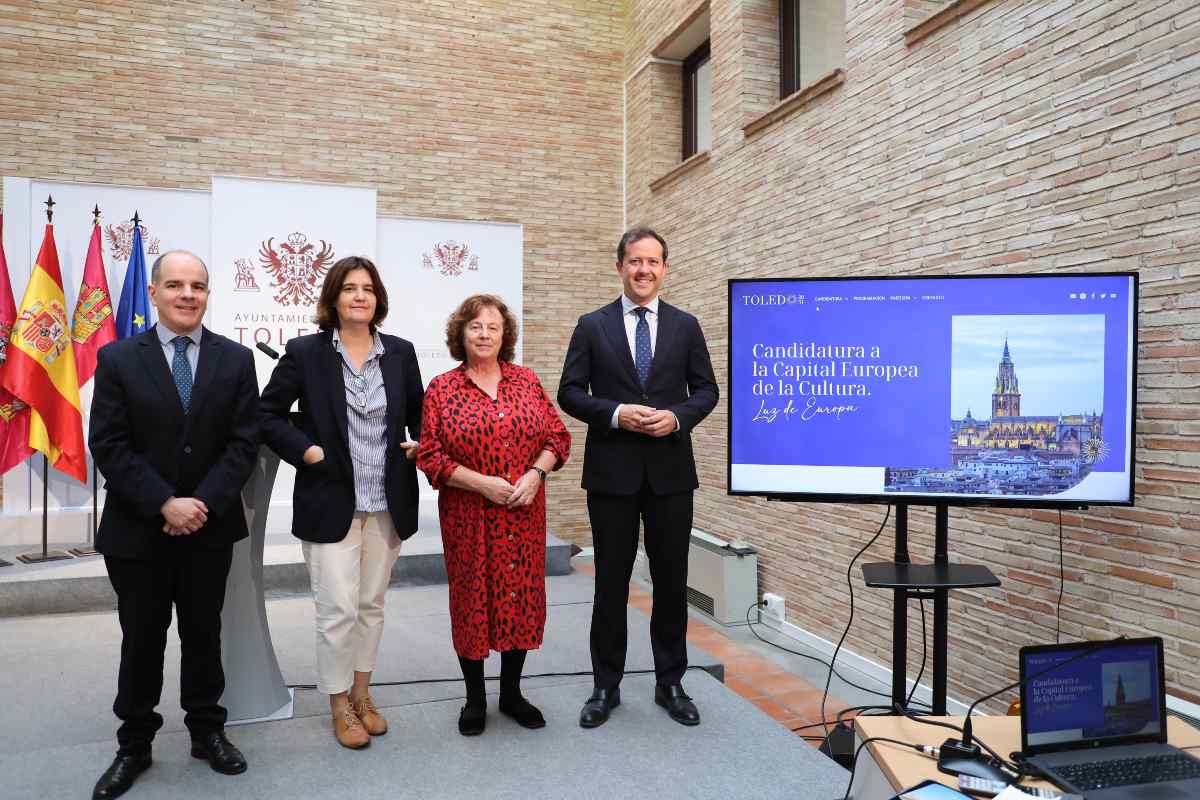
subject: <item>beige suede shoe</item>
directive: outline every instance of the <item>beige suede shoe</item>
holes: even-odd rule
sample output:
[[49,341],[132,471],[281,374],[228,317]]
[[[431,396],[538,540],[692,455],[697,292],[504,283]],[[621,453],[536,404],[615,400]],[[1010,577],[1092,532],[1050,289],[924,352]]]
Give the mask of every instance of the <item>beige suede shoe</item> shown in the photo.
[[388,722],[378,711],[372,699],[367,695],[360,699],[351,701],[351,707],[362,723],[368,734],[372,736],[379,736],[387,733],[388,727]]
[[360,749],[370,745],[370,737],[362,722],[351,708],[341,714],[333,716],[333,725],[336,738],[342,746],[352,749]]

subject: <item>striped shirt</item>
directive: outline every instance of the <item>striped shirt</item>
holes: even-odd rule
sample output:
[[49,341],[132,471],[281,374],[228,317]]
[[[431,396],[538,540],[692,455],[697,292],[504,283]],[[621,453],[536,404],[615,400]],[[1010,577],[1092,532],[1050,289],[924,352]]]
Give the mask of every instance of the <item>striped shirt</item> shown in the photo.
[[332,341],[335,349],[342,357],[342,371],[346,392],[349,446],[353,470],[357,511],[372,512],[387,510],[387,504],[384,486],[386,447],[387,401],[380,364],[385,349],[378,335],[374,333],[372,347],[360,371],[356,371],[347,353],[342,346],[338,330],[334,328]]

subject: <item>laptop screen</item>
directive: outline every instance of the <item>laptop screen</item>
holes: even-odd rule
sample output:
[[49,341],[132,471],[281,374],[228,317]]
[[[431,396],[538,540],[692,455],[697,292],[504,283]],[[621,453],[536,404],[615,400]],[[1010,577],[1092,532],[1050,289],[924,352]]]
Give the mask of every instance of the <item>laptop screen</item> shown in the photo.
[[1029,647],[1021,649],[1021,701],[1022,747],[1026,754],[1055,750],[1121,744],[1133,741],[1165,741],[1165,696],[1163,692],[1162,641],[1157,638],[1105,642],[1092,652],[1074,661],[1069,661],[1097,645],[1090,643]]

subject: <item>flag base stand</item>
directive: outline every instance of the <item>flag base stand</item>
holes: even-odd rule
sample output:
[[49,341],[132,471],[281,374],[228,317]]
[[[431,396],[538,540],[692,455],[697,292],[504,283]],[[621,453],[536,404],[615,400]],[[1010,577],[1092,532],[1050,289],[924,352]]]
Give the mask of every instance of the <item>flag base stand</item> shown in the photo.
[[48,475],[49,465],[48,458],[43,454],[42,489],[42,545],[40,551],[34,551],[17,555],[16,558],[23,563],[28,564],[42,563],[50,561],[63,560],[69,560],[74,557],[65,551],[48,549]]
[[100,555],[92,546],[84,546],[82,547],[69,548],[68,552],[73,556],[78,557],[83,557],[96,555]]
[[56,550],[50,550],[48,551],[38,551],[16,555],[16,558],[23,563],[30,564],[59,560],[68,560],[74,557],[67,552]]

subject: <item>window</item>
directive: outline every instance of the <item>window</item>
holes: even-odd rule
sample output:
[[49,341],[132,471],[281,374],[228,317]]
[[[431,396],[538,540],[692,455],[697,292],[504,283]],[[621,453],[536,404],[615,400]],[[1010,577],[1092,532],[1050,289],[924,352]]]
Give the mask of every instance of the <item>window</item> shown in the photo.
[[682,156],[684,160],[700,152],[710,150],[712,145],[712,93],[710,45],[708,39],[684,59],[682,70],[683,128]]
[[845,0],[780,0],[779,28],[780,38],[780,99],[785,98],[843,65],[845,53]]

